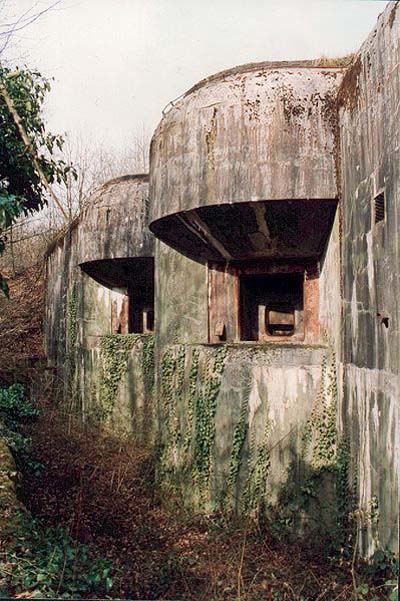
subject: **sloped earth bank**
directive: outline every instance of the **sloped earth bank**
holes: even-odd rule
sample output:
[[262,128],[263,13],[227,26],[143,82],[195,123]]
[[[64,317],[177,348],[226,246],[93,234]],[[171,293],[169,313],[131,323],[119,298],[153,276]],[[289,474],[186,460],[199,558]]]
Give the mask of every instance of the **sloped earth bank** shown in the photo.
[[[149,451],[137,447],[133,440],[120,441],[93,430],[84,429],[74,418],[49,404],[43,408],[42,416],[31,428],[34,455],[45,467],[36,475],[25,473],[21,498],[34,517],[42,518],[48,526],[64,526],[77,545],[88,543],[94,545],[99,558],[108,558],[112,564],[112,586],[107,597],[116,599],[213,600],[257,601],[261,599],[306,601],[345,600],[355,598],[350,561],[330,561],[322,551],[313,554],[299,544],[287,544],[258,527],[240,527],[224,522],[222,518],[204,519],[190,519],[177,504],[165,498],[162,507],[155,493],[153,459]],[[387,595],[382,588],[374,588],[374,594],[358,594],[358,599],[386,599]],[[87,597],[98,598],[93,590],[87,590]]]
[[[15,363],[23,360],[31,362],[36,358],[43,357],[44,353],[42,341],[43,293],[44,284],[43,279],[43,263],[39,262],[8,280],[10,291],[10,299],[1,293],[0,298],[0,347],[1,351],[0,362],[0,376],[3,369],[12,367]],[[3,268],[2,272],[6,273]]]

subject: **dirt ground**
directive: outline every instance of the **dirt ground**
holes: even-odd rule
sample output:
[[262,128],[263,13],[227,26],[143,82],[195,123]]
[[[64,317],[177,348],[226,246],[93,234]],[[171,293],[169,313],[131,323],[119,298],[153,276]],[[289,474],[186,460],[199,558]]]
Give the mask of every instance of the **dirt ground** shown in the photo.
[[181,507],[163,498],[162,506],[155,492],[153,458],[149,450],[138,447],[133,440],[118,441],[97,431],[84,429],[77,421],[50,403],[44,407],[41,419],[32,430],[34,456],[46,466],[39,476],[28,475],[24,484],[24,501],[34,515],[42,518],[49,524],[64,524],[77,543],[90,543],[96,545],[100,555],[110,559],[115,569],[111,597],[126,599],[233,600],[250,601],[263,599],[290,600],[353,600],[353,587],[349,563],[328,560],[321,550],[312,552],[303,545],[285,542],[252,524],[245,526],[225,521],[220,517],[208,518],[189,518]]
[[0,293],[0,370],[12,364],[15,360],[20,361],[24,359],[31,361],[36,358],[45,356],[42,341],[43,301],[43,291],[44,285],[43,274],[44,266],[42,260],[35,265],[28,268],[8,280],[10,291],[9,300],[4,294]]

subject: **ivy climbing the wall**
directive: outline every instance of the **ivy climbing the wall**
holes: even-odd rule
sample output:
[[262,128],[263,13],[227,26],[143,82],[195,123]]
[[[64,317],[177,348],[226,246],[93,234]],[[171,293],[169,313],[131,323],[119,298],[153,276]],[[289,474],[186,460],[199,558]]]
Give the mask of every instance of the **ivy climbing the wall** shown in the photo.
[[239,419],[234,430],[228,478],[228,492],[234,502],[236,495],[236,487],[242,462],[242,453],[248,431],[249,407],[249,401],[250,387],[248,382],[247,390],[244,394],[240,409]]
[[126,335],[116,334],[102,337],[100,343],[100,377],[99,390],[101,409],[101,418],[106,419],[112,414],[121,379],[126,373],[131,350],[137,341],[141,338],[141,334],[130,334]]
[[[325,502],[336,524],[336,531],[331,533],[334,538],[342,538],[348,523],[348,515],[353,505],[353,495],[349,481],[349,465],[350,455],[349,444],[345,437],[339,435],[337,420],[338,394],[337,385],[336,358],[334,350],[330,348],[330,357],[324,359],[321,371],[321,382],[319,391],[309,419],[304,428],[302,438],[302,460],[309,466],[301,490],[303,505],[305,509],[311,499],[318,499],[319,504]],[[322,493],[323,485],[330,481],[333,499],[324,499]]]
[[319,469],[331,467],[335,466],[337,451],[338,439],[337,422],[337,387],[336,358],[333,349],[331,352],[331,360],[328,368],[327,358],[324,358],[321,371],[321,383],[317,398],[310,417],[305,426],[302,438],[303,447],[302,452],[304,457],[309,452],[311,453],[310,462],[311,467],[315,469]]
[[179,416],[179,404],[182,399],[184,379],[185,377],[185,345],[179,345],[174,349],[168,349],[164,354],[161,363],[161,384],[162,406],[162,418],[166,427],[162,456],[162,462],[164,469],[168,470],[173,469],[173,464],[176,458],[177,447],[181,437],[181,432]]
[[[161,390],[164,431],[163,447],[161,455],[161,464],[164,475],[175,476],[179,468],[186,472],[193,481],[201,499],[205,501],[211,470],[211,457],[215,434],[215,419],[218,396],[228,348],[210,349],[206,351],[205,366],[200,370],[200,357],[198,349],[193,349],[191,356],[186,357],[186,345],[177,345],[166,350],[161,360]],[[191,363],[188,378],[185,377],[187,361]]]
[[253,429],[250,441],[249,455],[248,460],[248,474],[243,495],[243,509],[245,513],[250,514],[254,513],[259,514],[264,508],[266,504],[266,495],[270,462],[270,440],[271,426],[268,414],[268,406],[265,410],[266,415],[262,439],[257,445],[256,438],[255,429]]
[[75,281],[69,290],[69,293],[67,298],[66,317],[66,336],[65,373],[65,385],[71,401],[75,404],[78,400],[77,389],[76,355],[77,350],[76,346],[78,330],[78,293],[77,284]]
[[77,337],[77,287],[76,282],[72,287],[71,292],[69,296],[67,314],[67,326],[68,346],[72,347],[75,345]]
[[71,372],[73,371],[75,362],[75,347],[77,339],[77,315],[78,301],[77,286],[75,282],[70,291],[67,304],[67,322],[66,359],[67,366],[69,373],[69,377],[71,377]]
[[[184,492],[185,502],[198,508],[227,511],[234,509],[253,516],[267,515],[275,506],[275,502],[268,498],[268,486],[271,463],[271,423],[267,387],[256,380],[251,365],[258,365],[260,351],[239,353],[226,346],[196,347],[189,345],[172,345],[166,349],[161,360],[161,409],[163,438],[161,456],[161,475],[163,479]],[[333,487],[338,497],[338,511],[343,517],[349,505],[348,478],[348,451],[344,442],[339,439],[337,424],[337,406],[336,357],[331,350],[321,367],[321,384],[309,419],[306,423],[301,438],[302,444],[299,460],[302,472],[300,478],[302,485],[298,486],[298,465],[287,481],[288,488],[279,492],[278,511],[283,510],[284,518],[291,519],[289,513],[293,512],[293,520],[307,514],[313,503],[318,503],[322,495]],[[240,386],[239,407],[232,407],[236,420],[232,427],[229,415],[224,436],[228,436],[230,448],[225,449],[225,441],[219,442],[218,453],[224,452],[224,458],[214,470],[217,404],[228,353],[230,351],[233,362],[245,361],[248,384]],[[250,402],[253,386],[258,387],[255,393],[259,403],[256,414],[250,414]],[[275,355],[263,352],[262,364],[265,368]]]
[[154,335],[147,335],[142,338],[142,368],[144,381],[145,393],[146,395],[154,393],[154,380],[155,372],[154,349]]
[[339,525],[345,526],[347,522],[349,513],[350,511],[355,509],[355,503],[357,483],[354,481],[352,488],[349,483],[350,479],[349,469],[350,463],[350,446],[349,442],[346,438],[342,438],[338,443],[335,463],[336,477],[337,508],[338,512]]
[[186,432],[184,438],[184,450],[186,454],[189,451],[192,438],[193,427],[194,411],[196,399],[199,367],[199,352],[197,348],[192,351],[191,366],[189,374],[189,386],[187,408],[187,421]]
[[193,476],[198,487],[201,498],[204,501],[206,497],[211,471],[212,451],[215,435],[215,420],[217,404],[217,398],[220,390],[221,382],[228,350],[226,346],[222,346],[216,351],[213,356],[208,356],[206,365],[204,383],[201,390],[195,398],[194,409],[193,464]]

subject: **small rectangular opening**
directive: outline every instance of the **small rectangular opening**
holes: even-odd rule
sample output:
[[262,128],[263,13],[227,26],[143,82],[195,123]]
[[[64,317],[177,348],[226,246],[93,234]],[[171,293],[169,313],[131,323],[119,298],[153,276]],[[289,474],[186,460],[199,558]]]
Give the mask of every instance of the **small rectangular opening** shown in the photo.
[[119,334],[138,333],[147,334],[154,332],[154,309],[152,305],[143,305],[143,300],[129,296],[124,296],[119,308],[119,303],[113,299],[112,310],[112,333]]
[[263,275],[241,276],[240,281],[240,302],[241,340],[252,341],[292,337],[297,338],[304,334],[303,321],[303,274],[284,274],[280,275]]
[[[143,305],[142,299],[136,299],[133,299],[130,304],[130,332],[135,333],[140,333],[145,334],[154,332],[154,310],[152,306],[147,305]],[[148,303],[148,298],[144,302]]]
[[267,312],[266,327],[269,335],[274,336],[293,336],[295,329],[295,310],[293,306],[281,306],[276,310],[271,309]]
[[116,334],[125,334],[129,333],[129,297],[125,293],[124,289],[114,289],[115,295],[112,301],[111,316],[112,332]]
[[384,192],[381,192],[375,197],[374,202],[374,220],[375,224],[376,224],[385,220],[385,197]]
[[151,307],[146,310],[146,323],[145,328],[146,332],[150,332],[148,333],[154,332],[154,311]]
[[149,334],[154,332],[154,267],[152,263],[142,270],[136,269],[132,275],[128,285],[129,303],[129,331],[133,333],[144,334]]

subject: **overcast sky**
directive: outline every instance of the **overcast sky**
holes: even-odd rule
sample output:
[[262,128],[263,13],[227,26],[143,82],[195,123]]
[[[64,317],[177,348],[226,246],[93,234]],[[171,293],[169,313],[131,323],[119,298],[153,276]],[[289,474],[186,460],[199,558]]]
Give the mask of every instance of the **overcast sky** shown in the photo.
[[[130,135],[144,127],[151,134],[159,121],[163,107],[199,80],[215,72],[240,64],[257,61],[314,58],[320,56],[339,56],[357,50],[372,28],[387,2],[367,0],[64,0],[21,35],[12,51],[44,74],[56,78],[46,110],[49,124],[54,131],[76,133],[105,142],[112,147],[128,146]],[[36,0],[1,0],[16,14],[34,5]],[[36,11],[51,1],[39,0],[36,4]]]

